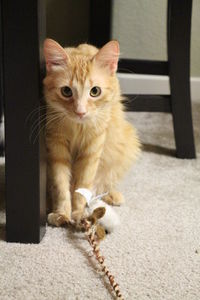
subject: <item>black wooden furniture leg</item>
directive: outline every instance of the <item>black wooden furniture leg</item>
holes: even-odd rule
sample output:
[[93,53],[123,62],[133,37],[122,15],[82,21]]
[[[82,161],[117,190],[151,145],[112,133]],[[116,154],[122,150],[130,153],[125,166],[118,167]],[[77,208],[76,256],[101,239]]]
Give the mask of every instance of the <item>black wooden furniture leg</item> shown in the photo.
[[[28,116],[34,109],[38,109],[40,105],[41,92],[40,69],[41,62],[40,55],[45,30],[45,0],[26,0],[12,1],[2,0],[3,16],[4,59],[4,86],[5,108],[6,148],[5,154],[6,156],[6,231],[7,241],[12,242],[37,243],[40,241],[45,232],[46,214],[46,209],[45,205],[46,199],[45,191],[46,185],[45,181],[46,175],[45,164],[43,153],[42,139],[36,140],[34,144],[29,142],[29,138],[31,130],[31,125],[26,122]],[[39,117],[39,110],[36,110],[37,117]]]
[[101,47],[107,42],[110,40],[111,36],[111,32],[112,12],[112,0],[90,0],[90,12],[89,39],[89,43],[90,43],[100,48]]
[[4,154],[4,150],[3,133],[3,97],[3,51],[2,47],[3,43],[2,28],[2,4],[0,0],[0,156],[3,156]]
[[191,106],[190,87],[190,44],[191,22],[192,0],[169,0],[168,5],[168,50],[169,70],[171,93],[171,101],[173,120],[174,130],[176,145],[177,157],[182,158],[195,158],[195,151],[192,118]]

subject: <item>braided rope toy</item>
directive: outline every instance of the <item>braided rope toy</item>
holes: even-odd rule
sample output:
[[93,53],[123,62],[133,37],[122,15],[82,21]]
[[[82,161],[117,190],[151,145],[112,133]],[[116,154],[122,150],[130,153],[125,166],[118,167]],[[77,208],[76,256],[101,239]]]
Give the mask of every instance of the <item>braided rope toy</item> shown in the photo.
[[[116,295],[116,298],[119,299],[124,300],[124,299],[120,291],[119,285],[115,280],[114,276],[112,274],[109,270],[105,263],[105,259],[102,255],[100,251],[99,245],[101,240],[105,237],[105,232],[104,228],[100,225],[98,224],[98,220],[101,219],[104,215],[106,211],[105,207],[99,207],[95,209],[94,210],[90,216],[82,219],[81,220],[79,224],[80,228],[84,230],[85,232],[86,237],[92,249],[94,256],[99,264],[101,268],[102,273],[107,277],[110,283],[110,284]],[[74,223],[71,224],[74,225]]]

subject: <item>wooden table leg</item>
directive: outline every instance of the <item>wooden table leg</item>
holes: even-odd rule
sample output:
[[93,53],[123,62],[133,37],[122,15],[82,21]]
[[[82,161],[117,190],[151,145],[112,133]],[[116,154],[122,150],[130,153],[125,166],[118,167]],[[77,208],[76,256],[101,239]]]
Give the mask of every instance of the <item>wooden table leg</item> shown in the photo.
[[112,8],[112,0],[90,0],[90,10],[89,31],[89,43],[90,43],[100,48],[101,47],[107,42],[111,39]]
[[191,105],[190,86],[190,45],[191,23],[192,0],[168,0],[168,51],[169,71],[171,94],[171,102],[173,121],[176,146],[176,155],[180,158],[196,158],[194,141],[192,117]]
[[[6,163],[6,230],[7,242],[39,243],[45,232],[46,216],[46,175],[44,149],[42,139],[36,139],[35,143],[29,140],[31,129],[31,123],[27,122],[27,116],[35,109],[40,108],[41,90],[41,74],[40,70],[41,62],[40,54],[45,33],[45,0],[26,0],[12,1],[2,0],[3,16],[3,27],[4,45],[3,49],[4,59],[4,88],[5,110],[5,121],[6,143],[5,147]],[[39,117],[39,110],[36,110],[35,117]]]
[[0,156],[4,156],[4,150],[3,135],[4,137],[3,130],[3,57],[2,46],[3,42],[2,27],[2,4],[0,0],[0,2],[0,38]]

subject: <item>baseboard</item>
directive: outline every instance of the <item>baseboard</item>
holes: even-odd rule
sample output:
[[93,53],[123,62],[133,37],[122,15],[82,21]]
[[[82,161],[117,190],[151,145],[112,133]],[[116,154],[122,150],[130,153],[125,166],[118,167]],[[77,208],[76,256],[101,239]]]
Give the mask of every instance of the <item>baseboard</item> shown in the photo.
[[[165,95],[169,95],[170,93],[169,82],[169,77],[167,76],[145,75],[134,74],[130,74],[118,73],[118,77],[120,81],[120,83],[121,89],[123,94],[146,94]],[[191,77],[191,96],[192,100],[200,100],[200,77]]]

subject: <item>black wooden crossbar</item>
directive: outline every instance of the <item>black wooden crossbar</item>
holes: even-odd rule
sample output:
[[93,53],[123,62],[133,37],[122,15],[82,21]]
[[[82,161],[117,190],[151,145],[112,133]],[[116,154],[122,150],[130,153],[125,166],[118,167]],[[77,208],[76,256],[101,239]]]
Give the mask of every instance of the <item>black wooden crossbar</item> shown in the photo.
[[130,73],[143,74],[162,75],[168,75],[169,73],[168,66],[168,62],[164,61],[145,60],[135,59],[125,59],[123,58],[119,60],[118,67],[118,72],[123,73]]
[[126,100],[124,100],[124,104],[127,110],[127,111],[148,112],[165,112],[170,113],[171,111],[171,105],[170,96],[166,95],[136,95],[132,94],[134,95],[126,95]]

